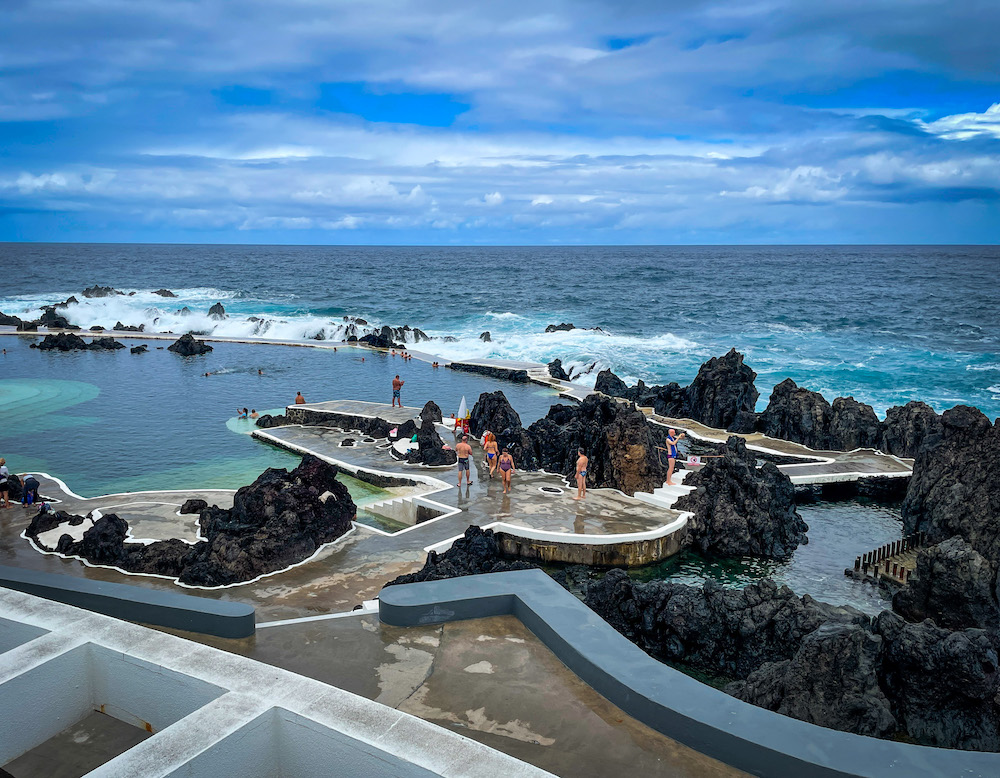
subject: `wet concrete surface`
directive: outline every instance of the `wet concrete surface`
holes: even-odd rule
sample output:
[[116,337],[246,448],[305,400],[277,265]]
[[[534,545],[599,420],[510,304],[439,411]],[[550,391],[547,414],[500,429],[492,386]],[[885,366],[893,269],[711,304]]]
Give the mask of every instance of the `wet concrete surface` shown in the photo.
[[396,628],[381,623],[376,613],[260,628],[254,637],[238,641],[196,636],[212,645],[305,675],[383,703],[448,728],[562,776],[605,776],[636,772],[653,775],[700,778],[744,775],[645,726],[618,709],[572,673],[515,617],[498,617],[414,628]]

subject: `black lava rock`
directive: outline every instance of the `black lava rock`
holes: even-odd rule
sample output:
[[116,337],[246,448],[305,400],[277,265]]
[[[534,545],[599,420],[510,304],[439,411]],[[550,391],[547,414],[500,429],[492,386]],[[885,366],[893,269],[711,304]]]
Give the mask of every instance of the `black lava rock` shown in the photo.
[[168,350],[183,356],[188,356],[201,355],[213,351],[213,347],[202,341],[196,340],[190,333],[186,333],[179,338],[175,343],[168,347]]
[[557,358],[548,364],[548,372],[550,376],[558,380],[569,381],[570,377],[563,368],[561,360]]
[[744,355],[732,348],[725,356],[712,358],[701,366],[696,377],[685,391],[687,415],[711,427],[728,430],[734,423],[740,413],[753,413],[759,395],[754,384],[756,373],[744,363]]
[[437,580],[487,573],[505,572],[515,570],[533,569],[537,566],[523,561],[505,559],[502,555],[497,541],[492,530],[484,530],[472,524],[465,532],[463,537],[455,541],[449,550],[440,555],[433,551],[429,552],[424,567],[415,573],[400,576],[386,584],[386,586]]
[[208,314],[210,318],[217,319],[223,319],[228,318],[224,307],[221,303],[217,302],[210,307]]
[[182,505],[179,511],[182,514],[199,514],[204,510],[208,508],[208,502],[202,499],[187,499]]
[[510,404],[503,392],[499,390],[491,393],[482,393],[472,409],[469,421],[469,430],[474,437],[479,438],[488,430],[495,435],[500,449],[508,448],[517,468],[528,470],[537,469],[534,446],[531,439],[522,427],[520,417]]

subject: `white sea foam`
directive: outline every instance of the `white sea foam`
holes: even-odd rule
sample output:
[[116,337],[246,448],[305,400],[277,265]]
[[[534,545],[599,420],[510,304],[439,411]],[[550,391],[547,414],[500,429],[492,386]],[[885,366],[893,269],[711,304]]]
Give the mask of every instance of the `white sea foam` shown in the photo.
[[986,363],[988,364],[976,365],[966,365],[965,367],[966,371],[973,371],[977,372],[984,371],[1000,371],[1000,363]]

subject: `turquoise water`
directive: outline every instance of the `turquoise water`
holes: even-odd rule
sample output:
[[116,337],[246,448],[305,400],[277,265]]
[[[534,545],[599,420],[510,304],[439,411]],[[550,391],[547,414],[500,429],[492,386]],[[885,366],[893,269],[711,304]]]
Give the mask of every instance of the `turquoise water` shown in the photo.
[[[127,352],[41,352],[28,348],[28,339],[2,338],[6,352],[0,362],[0,453],[14,472],[43,471],[62,478],[75,492],[84,496],[140,490],[200,488],[236,488],[249,483],[267,467],[294,467],[300,457],[249,438],[250,422],[236,420],[237,408],[276,409],[292,402],[297,390],[313,401],[347,398],[386,402],[391,396],[391,377],[398,372],[405,377],[404,401],[416,407],[433,398],[447,411],[456,410],[463,394],[471,404],[481,392],[497,388],[485,379],[427,365],[368,353],[363,364],[354,349],[341,351],[216,343],[215,351],[203,357],[183,358],[150,344],[151,352],[137,356]],[[541,387],[511,385],[502,387],[528,423],[544,414],[554,395]],[[361,498],[371,498],[372,488],[357,482],[351,488]]]

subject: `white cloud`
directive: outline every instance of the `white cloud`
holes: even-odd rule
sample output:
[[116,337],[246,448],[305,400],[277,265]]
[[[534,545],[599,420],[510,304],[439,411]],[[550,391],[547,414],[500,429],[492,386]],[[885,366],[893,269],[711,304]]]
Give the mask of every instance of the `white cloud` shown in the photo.
[[1000,139],[1000,103],[995,103],[981,113],[967,113],[945,116],[937,120],[927,123],[920,123],[927,131],[944,138],[955,140],[966,140],[978,137],[990,137]]
[[483,200],[487,206],[498,206],[504,202],[504,196],[499,192],[495,191],[495,192],[484,194]]

